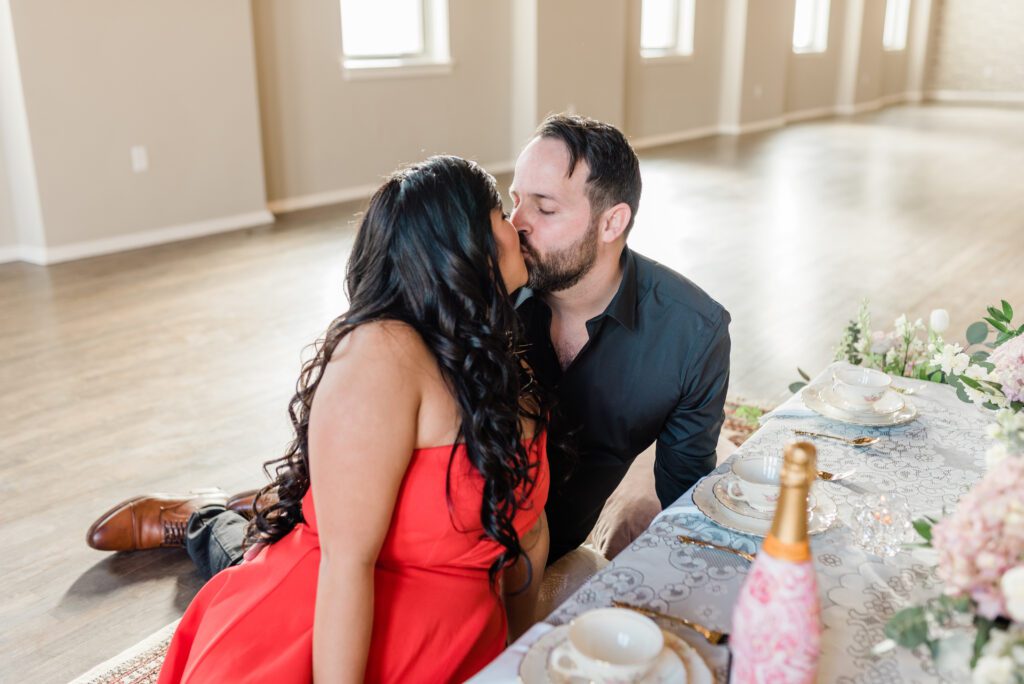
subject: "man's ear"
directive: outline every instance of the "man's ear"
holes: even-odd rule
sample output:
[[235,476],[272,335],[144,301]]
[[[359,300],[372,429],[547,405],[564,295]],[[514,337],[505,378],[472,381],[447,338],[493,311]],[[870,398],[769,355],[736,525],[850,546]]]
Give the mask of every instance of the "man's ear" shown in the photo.
[[600,236],[602,241],[606,243],[612,243],[624,234],[632,216],[632,212],[628,204],[624,203],[620,203],[611,207],[603,212],[600,227]]

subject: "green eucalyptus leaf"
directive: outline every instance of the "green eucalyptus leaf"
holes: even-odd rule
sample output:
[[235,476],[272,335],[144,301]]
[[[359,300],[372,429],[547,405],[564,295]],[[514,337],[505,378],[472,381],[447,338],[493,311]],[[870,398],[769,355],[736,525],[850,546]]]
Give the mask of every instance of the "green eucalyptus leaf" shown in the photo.
[[932,523],[925,519],[913,520],[913,526],[915,530],[927,543],[930,546],[932,539]]
[[1002,311],[1007,321],[1012,320],[1013,314],[1013,310],[1010,304],[1005,300],[1001,300]]
[[957,397],[962,401],[968,403],[972,402],[967,395],[963,387],[959,385],[956,390]]
[[985,317],[984,320],[988,322],[992,327],[1001,332],[1007,332],[1006,324],[991,317]]
[[802,379],[808,382],[809,382],[810,378],[808,374],[800,368],[798,366],[797,370]]
[[974,619],[974,624],[977,630],[973,650],[973,654],[970,664],[972,669],[975,667],[985,645],[988,642],[994,622],[977,614]]
[[795,382],[789,385],[789,391],[794,394],[795,394],[808,384],[805,382]]
[[924,607],[914,606],[899,611],[892,616],[884,628],[885,636],[891,639],[904,648],[911,649],[926,643],[928,635],[928,626],[926,621]]
[[994,307],[990,306],[986,308],[988,312],[994,319],[1002,321],[1007,321],[1002,311]]
[[976,390],[982,391],[982,387],[979,381],[969,377],[965,376],[960,376],[960,380],[963,384]]
[[985,341],[988,335],[988,326],[983,322],[979,321],[974,323],[969,326],[966,332],[966,339],[969,345],[979,344]]
[[987,360],[991,353],[984,351],[977,351],[973,353],[972,352],[971,357],[972,361],[981,362]]

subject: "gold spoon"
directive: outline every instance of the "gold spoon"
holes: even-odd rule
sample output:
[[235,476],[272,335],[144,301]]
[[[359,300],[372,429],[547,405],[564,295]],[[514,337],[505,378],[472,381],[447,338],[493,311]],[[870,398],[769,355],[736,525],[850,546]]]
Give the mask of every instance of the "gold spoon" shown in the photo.
[[800,430],[795,430],[795,434],[804,436],[825,438],[840,441],[855,446],[865,446],[877,443],[879,441],[879,437],[872,437],[864,436],[853,438],[852,439],[828,434],[811,432]]

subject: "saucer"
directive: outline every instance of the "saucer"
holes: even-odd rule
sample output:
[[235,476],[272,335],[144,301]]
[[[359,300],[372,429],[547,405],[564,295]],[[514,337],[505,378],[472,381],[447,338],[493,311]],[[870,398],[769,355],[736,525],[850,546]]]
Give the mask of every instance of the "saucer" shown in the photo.
[[[714,678],[710,669],[698,652],[681,638],[670,632],[662,630],[666,647],[670,652],[659,655],[656,669],[643,678],[639,684],[714,684]],[[541,637],[529,648],[519,667],[519,679],[524,684],[559,684],[557,678],[553,678],[548,669],[548,662],[552,652],[568,638],[569,625],[562,625],[552,630]],[[683,679],[679,678],[679,665],[680,661],[685,669],[686,675]]]
[[[769,531],[773,520],[752,517],[734,512],[719,502],[713,491],[716,485],[728,473],[719,473],[707,476],[699,481],[693,491],[692,498],[695,505],[704,515],[723,528],[751,536],[764,537]],[[826,492],[820,490],[815,492],[815,504],[809,515],[808,522],[808,533],[812,535],[821,533],[828,529],[837,517],[837,508],[835,503]]]
[[[733,512],[747,517],[771,521],[774,516],[774,509],[770,511],[763,511],[752,506],[748,503],[729,496],[727,486],[733,475],[726,473],[715,482],[712,489],[714,496],[718,503]],[[816,506],[816,500],[814,492],[810,492],[808,496],[808,510],[813,510]]]
[[894,392],[890,392],[868,410],[852,410],[847,403],[835,396],[831,386],[824,384],[806,386],[802,391],[801,396],[806,407],[827,418],[850,424],[871,427],[880,427],[902,425],[915,419],[917,415],[916,406],[908,399],[901,396]]

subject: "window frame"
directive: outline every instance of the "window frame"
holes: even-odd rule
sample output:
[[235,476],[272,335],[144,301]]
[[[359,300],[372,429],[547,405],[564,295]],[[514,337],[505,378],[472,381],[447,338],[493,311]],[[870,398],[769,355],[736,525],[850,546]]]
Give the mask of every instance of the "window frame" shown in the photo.
[[641,2],[640,43],[640,56],[644,62],[656,62],[687,61],[691,59],[695,52],[696,6],[696,0],[672,0],[672,21],[673,33],[672,46],[665,48],[644,48],[643,43],[643,8],[644,2]]
[[[421,26],[423,50],[415,53],[385,53],[362,56],[347,55],[344,50],[343,29],[339,35],[340,51],[340,61],[344,77],[348,80],[417,76],[444,75],[452,71],[453,63],[450,53],[449,26],[449,0],[419,0],[421,11]],[[354,0],[339,0],[339,14],[343,4]]]
[[796,41],[797,15],[801,5],[801,0],[797,0],[795,7],[791,45],[792,53],[799,55],[817,55],[827,53],[829,45],[829,34],[831,14],[831,0],[802,0],[813,7],[812,26],[812,33],[810,42],[805,45],[798,45]]
[[[883,49],[888,52],[897,52],[906,50],[909,36],[909,25],[911,5],[911,0],[886,0],[885,20],[883,27],[882,41]],[[899,30],[899,24],[903,28],[898,40],[892,41],[893,36],[889,34]],[[894,25],[891,21],[899,23]]]

